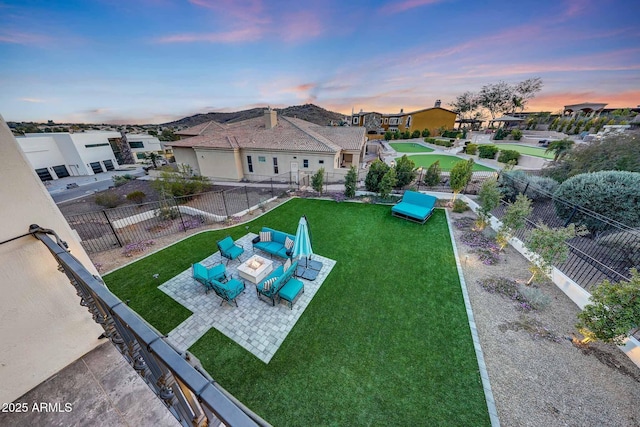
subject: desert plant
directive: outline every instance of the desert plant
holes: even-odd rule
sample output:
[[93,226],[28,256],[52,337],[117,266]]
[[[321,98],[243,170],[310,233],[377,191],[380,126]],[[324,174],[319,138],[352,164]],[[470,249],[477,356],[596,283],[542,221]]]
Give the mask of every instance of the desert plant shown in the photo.
[[499,149],[497,146],[493,145],[482,144],[478,146],[479,156],[481,158],[494,159]]
[[424,177],[424,181],[425,185],[430,186],[434,186],[438,185],[441,181],[441,170],[439,160],[430,165],[426,172]]
[[519,284],[518,287],[518,291],[522,297],[529,305],[532,309],[537,310],[543,310],[549,306],[551,302],[551,297],[543,292],[542,290],[536,287],[530,286],[526,286]]
[[95,196],[95,203],[101,206],[108,208],[114,208],[123,202],[122,201],[119,195],[113,192],[104,192]]
[[396,161],[395,169],[397,180],[396,186],[401,188],[411,183],[415,178],[417,173],[415,170],[415,164],[406,154]]
[[466,161],[461,161],[456,163],[453,167],[450,172],[450,186],[453,192],[453,196],[451,202],[455,202],[457,196],[466,186],[469,182],[472,176],[472,171],[474,163],[474,159],[469,159]]
[[476,222],[476,227],[481,230],[485,228],[488,223],[491,211],[499,205],[502,194],[499,188],[496,179],[492,178],[484,181],[478,193],[478,201],[479,207],[477,211],[478,219]]
[[112,178],[115,187],[119,187],[125,184],[131,180],[137,179],[135,177],[129,174],[125,174],[123,175],[114,175]]
[[572,224],[566,227],[551,228],[540,222],[536,228],[532,230],[527,240],[527,249],[537,256],[536,260],[531,264],[530,269],[532,275],[526,284],[529,285],[538,277],[550,274],[554,264],[561,264],[567,260],[569,252],[569,246],[565,243],[570,239],[587,234],[585,229],[577,228]]
[[175,197],[191,196],[196,194],[202,192],[209,183],[208,178],[193,174],[192,168],[187,165],[181,164],[176,172],[161,172],[161,177],[151,182],[151,186],[160,193],[164,192],[168,195]]
[[577,326],[585,336],[585,342],[594,339],[621,345],[627,336],[634,334],[640,326],[640,275],[636,269],[631,269],[631,280],[615,283],[605,280],[595,287],[591,294],[590,303],[578,315],[579,322]]
[[389,168],[385,174],[380,182],[379,187],[379,196],[383,199],[387,199],[390,195],[393,187],[397,185],[397,180],[396,173],[394,168]]
[[514,140],[521,140],[521,139],[523,135],[522,131],[518,129],[515,129],[511,131],[511,136],[512,136]]
[[619,171],[602,171],[593,173],[582,174],[572,177],[560,185],[553,195],[558,198],[565,200],[572,204],[564,203],[560,200],[554,200],[556,211],[559,217],[565,220],[571,219],[574,223],[586,226],[591,233],[601,231],[608,227],[607,223],[592,215],[587,214],[580,210],[574,211],[572,203],[624,224],[631,227],[640,227],[640,212],[638,208],[640,189],[640,173]]
[[345,190],[344,194],[347,198],[351,198],[355,196],[357,185],[357,172],[355,167],[351,166],[345,178]]
[[323,168],[319,168],[317,172],[312,175],[311,180],[312,187],[315,191],[321,194],[322,194],[323,189],[324,185],[324,179],[325,169]]
[[516,197],[515,202],[508,206],[501,220],[502,224],[496,236],[496,240],[502,251],[511,238],[515,235],[517,231],[525,226],[527,217],[531,214],[532,209],[531,200],[521,194]]
[[458,213],[462,213],[470,209],[467,203],[460,199],[458,199],[453,203],[452,210],[452,211]]
[[138,204],[141,204],[144,199],[146,198],[146,194],[143,192],[138,190],[130,193],[126,195],[126,199],[130,201],[132,201]]
[[377,158],[371,165],[365,179],[365,187],[367,191],[374,192],[378,193],[380,181],[390,168],[391,167]]
[[498,162],[504,163],[508,163],[514,160],[516,165],[520,155],[519,151],[514,150],[500,150],[498,158]]
[[135,242],[127,244],[123,249],[122,254],[127,257],[131,257],[136,254],[144,252],[148,248],[156,243],[152,240],[147,240],[143,241]]

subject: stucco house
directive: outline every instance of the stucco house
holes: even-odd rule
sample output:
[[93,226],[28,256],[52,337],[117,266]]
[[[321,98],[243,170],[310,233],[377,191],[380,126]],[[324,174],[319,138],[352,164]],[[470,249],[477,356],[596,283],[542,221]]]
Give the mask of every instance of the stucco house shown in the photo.
[[313,173],[322,167],[329,174],[346,174],[351,164],[359,168],[364,162],[366,147],[365,128],[320,126],[300,119],[280,116],[274,110],[267,109],[262,117],[226,124],[211,121],[177,132],[181,139],[171,143],[176,163],[189,165],[195,173],[217,180],[240,181],[259,181],[290,172]]

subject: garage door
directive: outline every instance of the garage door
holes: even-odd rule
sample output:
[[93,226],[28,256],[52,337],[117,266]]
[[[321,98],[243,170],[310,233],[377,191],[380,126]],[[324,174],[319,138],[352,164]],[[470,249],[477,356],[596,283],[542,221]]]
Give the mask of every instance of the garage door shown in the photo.
[[59,178],[67,177],[70,176],[70,175],[65,165],[59,165],[57,166],[53,166],[53,169],[56,174],[58,177]]
[[53,178],[47,168],[40,168],[42,169],[37,169],[35,170],[41,180],[44,182],[44,181],[53,180]]
[[100,163],[101,162],[92,162],[94,163],[90,163],[90,165],[92,169],[95,174],[104,172]]
[[115,170],[113,164],[111,160],[104,160],[103,163],[107,171]]

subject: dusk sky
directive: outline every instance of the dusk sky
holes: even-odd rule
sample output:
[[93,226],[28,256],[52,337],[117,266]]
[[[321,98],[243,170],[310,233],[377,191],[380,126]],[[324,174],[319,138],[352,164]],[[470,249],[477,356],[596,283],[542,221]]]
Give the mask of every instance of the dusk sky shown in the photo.
[[605,102],[610,107],[634,107],[640,105],[640,2],[636,0],[619,1],[567,0],[520,0],[502,1],[422,0],[380,1],[152,0],[0,1],[0,114],[8,121],[41,121],[103,123],[161,123],[197,113],[240,110],[260,106],[282,107],[311,103],[345,114],[361,110],[387,113],[432,107],[436,99],[442,99],[444,108],[460,93],[502,80],[513,83],[540,76],[545,86],[528,106],[527,111],[559,111],[566,103]]

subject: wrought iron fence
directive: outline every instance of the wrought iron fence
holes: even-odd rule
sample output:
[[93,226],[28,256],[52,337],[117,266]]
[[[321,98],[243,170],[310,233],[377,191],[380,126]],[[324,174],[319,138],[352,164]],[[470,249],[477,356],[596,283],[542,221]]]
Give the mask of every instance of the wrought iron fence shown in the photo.
[[[591,232],[585,236],[578,236],[568,241],[569,259],[556,267],[586,290],[605,279],[615,282],[630,279],[629,269],[635,267],[640,267],[640,230],[632,228],[592,211],[559,198],[542,188],[526,180],[505,172],[500,175],[501,186],[513,189],[522,194],[531,196],[533,209],[525,228],[518,231],[517,237],[525,242],[531,230],[541,224],[551,227],[564,227],[570,224],[578,226],[588,224]],[[511,200],[505,200],[493,213],[498,219],[502,217]]]
[[[43,229],[33,224],[28,231],[45,245],[59,264],[59,270],[65,274],[75,288],[81,305],[87,307],[95,322],[103,327],[105,335],[120,352],[179,422],[184,426],[218,425],[220,421],[229,426],[269,426],[266,422],[239,402],[213,381],[201,367],[194,367],[186,360],[186,356],[179,353],[165,341],[162,336],[112,293],[73,256],[68,251],[66,245],[52,230]],[[55,235],[55,240],[49,236]]]

